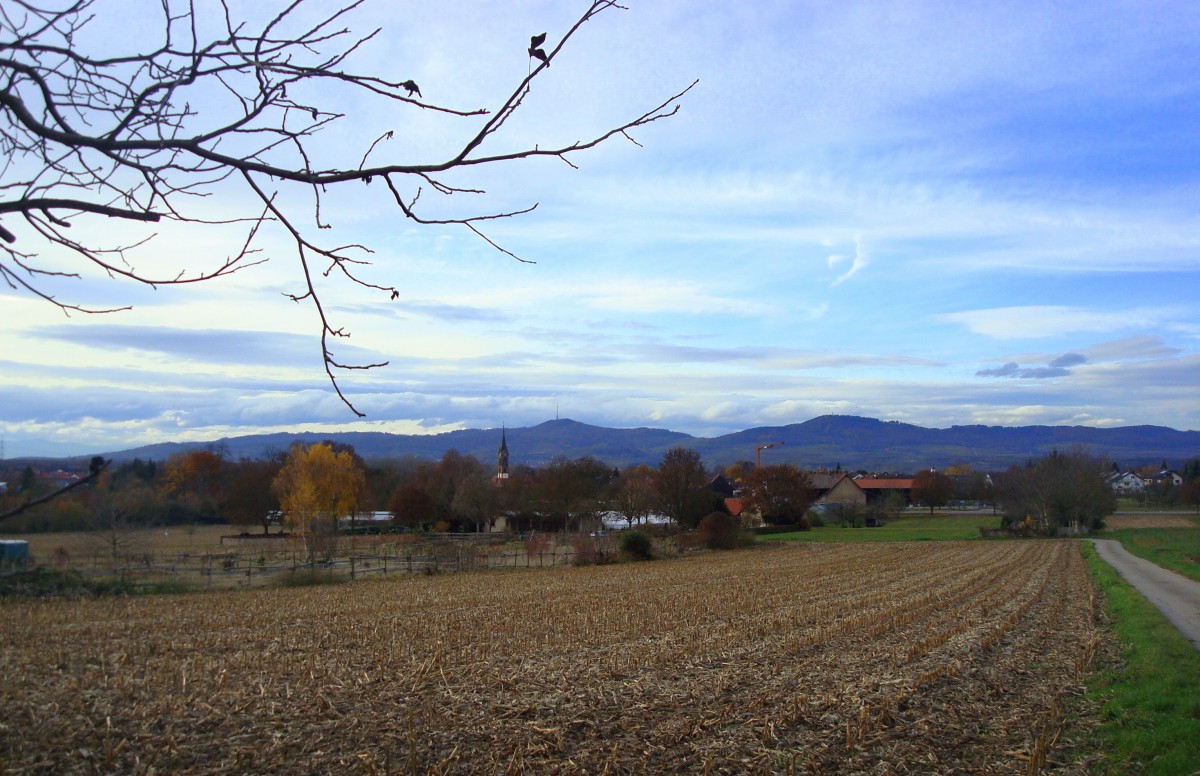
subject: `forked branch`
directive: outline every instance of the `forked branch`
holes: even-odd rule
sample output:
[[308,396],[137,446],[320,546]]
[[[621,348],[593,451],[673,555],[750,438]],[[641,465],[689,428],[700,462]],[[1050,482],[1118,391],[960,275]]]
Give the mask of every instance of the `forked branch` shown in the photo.
[[[333,277],[394,299],[399,291],[367,278],[364,245],[329,246],[309,232],[329,228],[321,203],[333,191],[382,179],[381,193],[410,221],[423,225],[460,226],[512,259],[527,262],[482,232],[482,222],[527,214],[538,206],[432,218],[418,206],[423,188],[444,196],[486,194],[481,188],[449,184],[439,177],[451,171],[551,156],[576,166],[570,157],[619,136],[636,143],[631,131],[675,115],[693,83],[640,115],[573,143],[491,151],[492,138],[518,113],[540,77],[585,23],[603,11],[623,8],[611,0],[593,0],[554,45],[544,47],[544,35],[528,50],[532,68],[493,109],[461,108],[426,99],[413,78],[390,80],[350,70],[351,59],[380,35],[380,28],[353,34],[347,21],[365,0],[353,0],[331,7],[317,0],[290,0],[258,22],[235,19],[226,0],[161,0],[158,41],[133,41],[133,52],[97,57],[80,48],[99,16],[120,5],[120,0],[11,0],[0,5],[0,159],[0,243],[0,277],[8,287],[70,312],[111,313],[125,306],[91,308],[64,301],[47,283],[53,277],[79,278],[87,266],[111,277],[157,286],[207,282],[264,261],[256,245],[266,230],[281,230],[296,247],[300,290],[287,296],[312,304],[320,323],[324,366],[334,390],[352,411],[361,415],[338,385],[338,371],[376,368],[386,363],[348,364],[333,358],[328,338],[349,336],[329,319],[311,261],[325,262],[321,283]],[[354,150],[315,142],[322,132],[347,117],[302,95],[326,95],[345,91],[380,102],[375,109],[427,111],[465,122],[464,139],[447,158],[419,163],[371,162],[392,130]],[[76,222],[97,217],[131,229],[143,224],[246,225],[246,231],[226,257],[205,268],[151,270],[158,258],[141,249],[155,232],[105,245],[68,234]],[[260,203],[256,214],[231,218],[212,215],[211,197],[249,195]],[[311,196],[311,214],[294,212],[297,191]],[[64,257],[80,271],[59,271]]]

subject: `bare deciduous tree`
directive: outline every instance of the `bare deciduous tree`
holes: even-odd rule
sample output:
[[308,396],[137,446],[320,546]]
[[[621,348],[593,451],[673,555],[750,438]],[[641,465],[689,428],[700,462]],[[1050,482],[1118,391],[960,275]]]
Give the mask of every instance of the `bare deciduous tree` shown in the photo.
[[641,524],[653,514],[656,500],[655,485],[655,471],[644,463],[627,469],[622,475],[613,505],[615,510],[624,517],[632,530],[635,524]]
[[[267,229],[281,229],[297,253],[299,288],[286,296],[312,305],[319,319],[325,371],[341,399],[360,416],[338,385],[336,370],[368,369],[386,364],[349,364],[336,359],[330,339],[349,336],[323,308],[318,285],[331,275],[396,300],[400,292],[363,275],[367,246],[326,244],[315,235],[327,227],[321,204],[332,192],[358,186],[358,196],[382,197],[415,224],[461,225],[512,258],[524,261],[488,238],[480,228],[486,221],[527,213],[535,207],[441,218],[425,215],[423,192],[445,195],[484,194],[482,190],[448,182],[446,172],[539,157],[555,157],[574,167],[569,157],[620,135],[636,143],[629,132],[672,115],[693,84],[640,114],[582,140],[555,146],[492,150],[494,135],[519,111],[537,80],[583,24],[605,10],[622,8],[611,0],[593,0],[564,35],[529,46],[529,72],[493,110],[453,108],[425,98],[413,79],[388,79],[349,70],[350,60],[382,30],[359,34],[343,24],[364,0],[327,5],[309,0],[285,0],[259,20],[235,18],[228,0],[161,0],[160,39],[151,41],[131,36],[97,46],[96,21],[112,7],[103,0],[10,0],[0,5],[0,220],[0,277],[10,288],[39,297],[67,312],[112,313],[125,307],[93,307],[65,301],[53,291],[58,278],[77,278],[89,264],[107,275],[153,286],[205,282],[266,260],[259,246]],[[318,134],[350,116],[337,113],[335,96],[348,95],[378,110],[412,109],[461,118],[465,128],[453,154],[424,163],[375,162],[391,131],[359,147],[313,142]],[[226,256],[204,267],[163,270],[143,261],[156,221],[242,228]],[[229,189],[257,203],[252,213],[230,219],[212,214],[204,199]],[[133,229],[105,229],[112,242],[70,228],[90,218],[134,225]]]
[[158,496],[150,487],[140,484],[117,490],[111,489],[111,481],[108,475],[99,476],[96,489],[90,494],[88,507],[90,528],[88,536],[92,550],[108,559],[114,579],[120,577],[132,561],[147,562],[149,521],[159,505]]
[[660,509],[678,525],[684,528],[694,528],[708,510],[708,499],[701,493],[708,478],[700,456],[696,451],[677,446],[670,449],[665,453],[658,467],[655,484]]
[[934,513],[934,508],[946,505],[953,496],[953,483],[947,475],[932,469],[918,471],[912,480],[911,495],[913,502],[923,504],[929,507],[931,517]]
[[793,464],[776,464],[756,468],[747,475],[743,484],[742,497],[746,510],[759,515],[768,523],[788,524],[801,522],[814,499],[811,476]]
[[1116,498],[1106,480],[1110,465],[1106,459],[1094,456],[1081,446],[1064,451],[1053,450],[1049,455],[1021,467],[1013,465],[1002,477],[997,487],[999,500],[1005,510],[1005,524],[1032,523],[1039,531],[1050,532],[1062,527],[1102,528],[1106,516],[1116,510]]

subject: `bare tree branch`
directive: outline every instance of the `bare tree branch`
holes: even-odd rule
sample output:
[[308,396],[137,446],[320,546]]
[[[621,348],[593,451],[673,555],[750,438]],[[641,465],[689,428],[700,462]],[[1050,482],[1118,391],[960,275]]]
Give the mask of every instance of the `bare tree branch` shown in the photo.
[[[86,308],[63,300],[45,284],[51,278],[81,278],[81,272],[59,270],[25,244],[32,238],[58,258],[119,278],[153,286],[206,282],[265,261],[255,243],[267,228],[281,229],[298,251],[300,291],[286,296],[312,305],[320,323],[324,368],[335,391],[351,410],[361,415],[338,386],[337,371],[375,368],[385,364],[347,364],[333,358],[328,338],[350,336],[329,319],[310,261],[328,262],[319,279],[339,279],[396,299],[397,289],[372,282],[362,273],[369,251],[364,245],[327,246],[306,231],[329,229],[321,207],[329,192],[382,179],[388,202],[415,224],[460,226],[512,259],[528,262],[482,233],[480,223],[527,214],[538,206],[433,218],[417,207],[424,187],[441,196],[486,194],[482,189],[446,183],[438,177],[447,172],[550,156],[576,167],[569,157],[619,136],[637,144],[630,132],[674,115],[695,82],[632,119],[569,144],[491,152],[488,142],[519,112],[537,81],[584,24],[603,11],[624,8],[611,0],[592,0],[552,48],[531,50],[529,72],[493,110],[458,108],[425,99],[412,78],[390,80],[350,70],[355,55],[378,38],[381,29],[355,34],[347,21],[365,0],[348,0],[330,7],[317,0],[286,0],[257,23],[234,18],[226,0],[161,0],[160,40],[128,42],[133,52],[96,57],[81,48],[90,28],[115,0],[10,0],[0,5],[0,160],[0,278],[11,288],[71,312],[108,313],[127,308]],[[390,130],[346,156],[354,166],[327,163],[313,138],[347,117],[309,99],[343,90],[383,102],[380,107],[430,112],[466,122],[463,142],[441,162],[367,164],[395,134]],[[132,227],[147,223],[248,225],[245,239],[211,267],[157,273],[135,264],[136,253],[154,233],[106,246],[66,234],[77,220],[99,218]],[[232,186],[262,203],[259,214],[222,220],[196,205]],[[294,212],[296,191],[311,195],[311,216]]]
[[73,490],[96,480],[111,463],[111,459],[107,460],[101,459],[98,463],[94,460],[88,475],[39,498],[28,500],[14,508],[0,514],[0,522],[16,516],[36,506],[53,500]]

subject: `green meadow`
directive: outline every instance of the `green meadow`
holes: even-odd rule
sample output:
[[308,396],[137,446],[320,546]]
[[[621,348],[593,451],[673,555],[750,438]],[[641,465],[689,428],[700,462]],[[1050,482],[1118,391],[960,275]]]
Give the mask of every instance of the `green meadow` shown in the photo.
[[983,516],[977,515],[964,515],[906,516],[887,522],[882,527],[868,528],[846,528],[830,525],[797,532],[761,536],[759,540],[799,542],[896,542],[919,541],[950,541],[980,539],[980,528],[997,528],[1000,524],[1000,516],[988,514]]
[[1194,528],[1147,528],[1108,530],[1101,533],[1098,537],[1119,540],[1126,551],[1200,582],[1200,527]]
[[[1100,705],[1100,727],[1096,734],[1096,748],[1105,754],[1105,774],[1200,774],[1200,652],[1145,599],[1098,556],[1090,543],[1084,542],[1082,548],[1119,642],[1119,659],[1102,665],[1088,685],[1088,699]],[[1172,529],[1142,529],[1150,531],[1159,530],[1169,533]],[[1161,541],[1170,544],[1169,536]]]

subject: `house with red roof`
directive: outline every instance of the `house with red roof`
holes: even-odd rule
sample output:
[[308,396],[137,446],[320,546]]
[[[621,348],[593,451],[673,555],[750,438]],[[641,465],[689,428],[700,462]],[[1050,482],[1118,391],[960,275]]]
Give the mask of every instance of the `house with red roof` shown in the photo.
[[867,501],[884,498],[889,491],[898,491],[903,493],[910,501],[913,482],[913,478],[902,478],[888,477],[884,478],[866,477],[859,477],[854,482],[865,492]]

